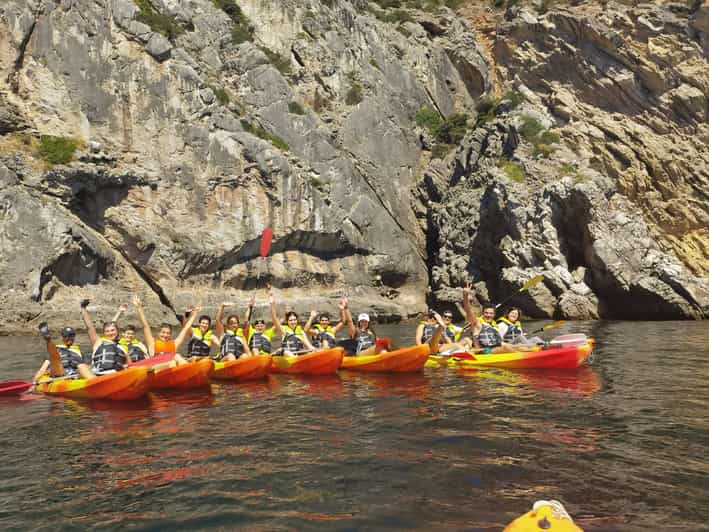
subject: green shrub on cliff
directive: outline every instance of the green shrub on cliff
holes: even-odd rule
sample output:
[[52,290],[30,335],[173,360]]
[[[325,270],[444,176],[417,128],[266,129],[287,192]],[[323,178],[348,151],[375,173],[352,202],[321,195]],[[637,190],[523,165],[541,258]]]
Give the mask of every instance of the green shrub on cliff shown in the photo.
[[361,85],[356,81],[352,81],[349,89],[345,96],[345,103],[348,105],[357,105],[362,101],[363,97],[363,90]]
[[426,129],[435,137],[443,121],[439,113],[428,106],[423,105],[416,114],[415,119],[418,126]]
[[236,45],[244,42],[253,40],[254,28],[235,0],[213,0],[213,4],[219,9],[223,11],[229,16],[233,23],[231,31],[232,41]]
[[438,129],[436,136],[438,141],[448,144],[458,144],[463,139],[469,128],[468,123],[468,114],[456,113],[445,119]]
[[268,58],[270,63],[284,76],[288,76],[291,72],[291,66],[290,62],[287,58],[282,56],[278,53],[271,50],[265,47],[261,47],[261,49],[265,54]]
[[184,29],[173,16],[162,14],[153,4],[150,0],[134,0],[139,11],[135,19],[149,26],[152,30],[161,34],[171,40],[184,32]]
[[520,183],[524,182],[525,176],[525,171],[523,166],[519,163],[509,160],[505,158],[501,158],[498,163],[498,167],[502,169],[508,177],[510,179],[515,182]]
[[284,152],[289,150],[289,145],[280,137],[274,134],[270,133],[262,127],[258,125],[255,126],[247,120],[243,119],[240,122],[244,130],[264,140],[268,140],[274,146]]
[[288,105],[288,109],[291,114],[301,115],[305,115],[306,114],[305,110],[302,105],[298,102],[294,101],[290,101]]
[[41,135],[37,151],[39,156],[46,162],[50,164],[65,164],[71,161],[75,152],[79,146],[79,141],[75,139],[67,137],[62,137],[47,135]]
[[558,133],[546,130],[539,120],[529,115],[524,115],[522,118],[522,123],[518,131],[522,137],[533,145],[533,155],[548,158],[555,150],[554,144],[557,144],[560,140],[560,136]]

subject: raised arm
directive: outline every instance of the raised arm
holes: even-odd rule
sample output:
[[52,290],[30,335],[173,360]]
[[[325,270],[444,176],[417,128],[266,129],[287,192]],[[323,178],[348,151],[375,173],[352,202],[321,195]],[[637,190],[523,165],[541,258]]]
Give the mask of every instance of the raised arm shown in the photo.
[[233,303],[227,302],[223,302],[218,309],[215,319],[215,326],[217,334],[220,338],[224,335],[224,330],[225,330],[222,319],[223,315],[224,308],[233,306]]
[[423,340],[423,332],[425,325],[422,321],[417,327],[415,337],[416,345],[422,345],[423,343],[422,338]]
[[467,282],[465,287],[463,289],[463,306],[467,321],[470,323],[474,331],[476,330],[477,318],[474,310],[470,302],[470,291],[472,286],[470,282]]
[[345,314],[344,314],[346,307],[346,300],[344,297],[339,304],[339,314],[340,320],[333,328],[334,333],[336,334],[345,326],[346,322]]
[[256,298],[256,294],[253,294],[248,304],[246,312],[244,316],[244,323],[245,325],[249,323],[253,314],[253,309],[255,305]]
[[134,295],[133,302],[140,321],[143,327],[144,341],[147,348],[149,356],[153,357],[155,353],[155,349],[154,338],[149,324],[145,316],[140,298],[136,295]]
[[276,303],[275,298],[272,292],[270,293],[269,300],[271,316],[273,323],[273,327],[276,333],[282,336],[283,334],[283,330],[280,321],[277,316],[276,311]]
[[192,326],[196,318],[200,313],[202,308],[201,305],[197,305],[193,310],[190,315],[188,319],[184,322],[183,327],[179,334],[175,340],[175,350],[177,351],[182,343],[187,337],[187,336],[192,334]]
[[354,339],[356,335],[355,327],[353,323],[351,312],[349,307],[347,298],[343,298],[344,306],[344,315],[348,329],[349,334],[350,338]]
[[303,329],[306,335],[311,336],[309,335],[317,334],[317,331],[313,331],[311,327],[312,327],[312,323],[317,315],[317,311],[315,310],[311,310],[308,321],[306,323]]
[[115,322],[117,323],[121,315],[127,310],[128,306],[127,304],[121,304],[118,308],[115,315],[113,317],[111,321]]
[[82,318],[87,329],[87,333],[91,344],[94,348],[99,338],[91,318],[88,312],[87,308],[90,302],[90,299],[83,299],[80,304],[81,308],[81,312]]

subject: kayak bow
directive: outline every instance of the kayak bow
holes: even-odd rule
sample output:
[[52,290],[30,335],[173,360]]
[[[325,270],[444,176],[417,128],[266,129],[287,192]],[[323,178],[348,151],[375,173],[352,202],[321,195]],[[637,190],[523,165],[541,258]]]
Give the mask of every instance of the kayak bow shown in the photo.
[[426,362],[430,353],[430,348],[428,344],[424,345],[409,347],[396,350],[391,352],[372,355],[358,356],[348,356],[344,357],[341,368],[350,370],[372,372],[409,372],[421,370]]

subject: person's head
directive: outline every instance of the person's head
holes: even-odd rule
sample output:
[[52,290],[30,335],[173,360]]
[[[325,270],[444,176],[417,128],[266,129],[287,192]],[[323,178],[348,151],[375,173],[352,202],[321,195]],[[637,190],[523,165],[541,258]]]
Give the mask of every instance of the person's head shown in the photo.
[[510,321],[513,322],[519,321],[521,314],[520,308],[513,307],[506,311],[505,317]]
[[495,307],[489,304],[487,304],[483,306],[482,311],[482,315],[485,320],[490,321],[494,320],[496,312]]
[[232,314],[227,317],[226,323],[226,327],[228,330],[235,331],[239,328],[240,324],[238,316]]
[[330,317],[328,313],[321,313],[318,319],[319,323],[321,326],[326,327],[330,325]]
[[266,327],[265,321],[262,319],[257,319],[253,321],[254,330],[258,333],[262,333],[265,331]]
[[110,322],[104,322],[103,327],[103,337],[109,340],[114,341],[118,340],[119,334],[119,329],[116,323],[112,321]]
[[433,323],[435,322],[435,312],[433,309],[429,309],[426,313],[426,321]]
[[361,313],[358,317],[357,322],[358,327],[363,330],[365,330],[369,328],[370,323],[370,319],[369,315],[365,313]]
[[289,311],[286,315],[286,321],[288,326],[292,328],[295,328],[298,324],[298,318],[297,314],[293,311]]
[[163,322],[160,326],[158,335],[159,339],[165,342],[172,340],[172,327],[169,323]]
[[123,333],[123,337],[127,339],[128,341],[132,341],[136,339],[136,328],[134,325],[130,324],[124,327]]
[[443,312],[442,316],[443,322],[447,325],[453,322],[453,313],[448,310]]
[[209,329],[211,325],[211,319],[209,316],[205,315],[201,315],[199,318],[198,323],[199,329],[203,332],[207,332]]
[[67,326],[62,330],[62,334],[63,344],[67,346],[71,346],[75,341],[76,333],[73,328]]

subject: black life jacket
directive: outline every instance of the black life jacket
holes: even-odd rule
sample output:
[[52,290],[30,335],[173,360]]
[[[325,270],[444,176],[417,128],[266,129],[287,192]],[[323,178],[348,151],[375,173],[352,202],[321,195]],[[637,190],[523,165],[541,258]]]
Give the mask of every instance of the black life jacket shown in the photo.
[[122,370],[127,362],[127,353],[118,343],[101,337],[101,343],[92,356],[92,370],[97,373],[113,370]]
[[489,323],[480,318],[479,321],[481,323],[482,327],[478,337],[478,341],[481,348],[492,348],[500,346],[502,342],[502,339],[496,327],[496,323],[494,320]]
[[144,344],[135,339],[131,341],[124,338],[119,341],[119,343],[127,352],[130,357],[132,363],[138,362],[147,358],[147,349]]
[[283,341],[283,348],[288,351],[295,352],[304,350],[305,345],[302,339],[304,336],[303,328],[298,324],[294,330],[287,325],[282,327],[284,332]]
[[78,365],[84,363],[83,355],[80,350],[79,346],[73,344],[68,346],[61,344],[56,346],[58,353],[59,351],[62,366],[66,375],[75,375],[78,371]]
[[422,343],[427,343],[433,336],[437,328],[437,325],[428,323],[425,323],[422,334]]
[[243,335],[227,330],[222,339],[220,349],[220,358],[232,353],[237,359],[245,352],[244,346],[245,342]]
[[513,344],[517,343],[521,340],[523,336],[523,332],[521,327],[521,323],[517,321],[513,323],[503,316],[499,321],[506,323],[508,327],[502,341]]
[[210,349],[212,336],[213,332],[209,330],[203,334],[199,327],[194,327],[192,330],[192,337],[187,346],[188,355],[191,356],[205,357],[210,355]]
[[365,330],[357,329],[355,339],[357,342],[356,353],[359,353],[367,349],[376,344],[376,337],[373,332],[369,330]]
[[319,332],[313,339],[313,343],[314,347],[322,347],[323,341],[327,341],[329,346],[332,347],[336,344],[335,332],[333,327],[331,326],[324,327],[320,324],[316,324],[313,328]]
[[254,354],[263,353],[270,354],[272,347],[270,339],[262,333],[256,332],[252,327],[249,331],[249,338],[248,342],[250,348]]

